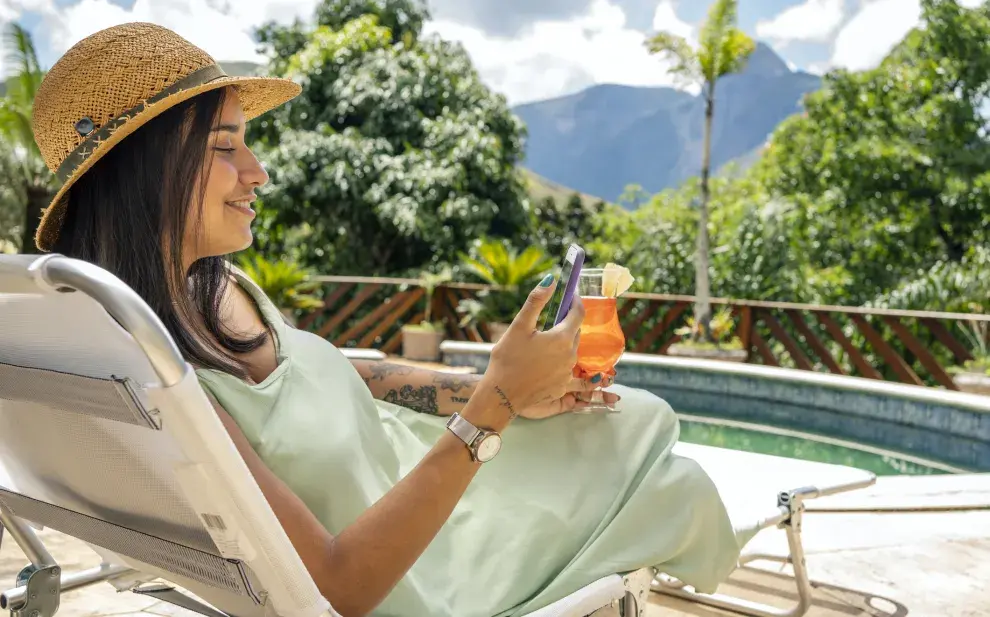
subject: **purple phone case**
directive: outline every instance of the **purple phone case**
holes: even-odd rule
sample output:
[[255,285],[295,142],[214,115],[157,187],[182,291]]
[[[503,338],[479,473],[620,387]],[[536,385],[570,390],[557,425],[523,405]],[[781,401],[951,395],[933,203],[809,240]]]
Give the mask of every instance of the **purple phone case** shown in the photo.
[[566,317],[571,307],[586,254],[583,248],[576,246],[577,252],[571,274],[567,282],[558,312],[555,320],[554,325],[561,323]]

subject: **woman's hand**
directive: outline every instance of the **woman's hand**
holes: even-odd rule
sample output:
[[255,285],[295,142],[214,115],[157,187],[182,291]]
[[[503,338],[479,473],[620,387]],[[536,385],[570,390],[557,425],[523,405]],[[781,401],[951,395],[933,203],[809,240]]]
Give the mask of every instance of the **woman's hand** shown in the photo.
[[547,279],[532,291],[506,333],[492,351],[490,364],[472,399],[481,397],[504,410],[507,419],[513,419],[523,411],[558,401],[567,395],[573,380],[572,373],[577,360],[578,334],[586,311],[577,296],[565,320],[551,330],[543,332],[537,330],[538,317],[552,296],[555,286],[549,274]]
[[[608,376],[597,383],[577,378],[573,378],[568,392],[563,397],[525,409],[520,413],[520,417],[535,420],[539,420],[582,409],[591,405],[588,401],[592,392],[600,388],[607,388],[614,384],[614,377]],[[622,398],[612,392],[602,392],[605,404],[612,405],[618,402]]]

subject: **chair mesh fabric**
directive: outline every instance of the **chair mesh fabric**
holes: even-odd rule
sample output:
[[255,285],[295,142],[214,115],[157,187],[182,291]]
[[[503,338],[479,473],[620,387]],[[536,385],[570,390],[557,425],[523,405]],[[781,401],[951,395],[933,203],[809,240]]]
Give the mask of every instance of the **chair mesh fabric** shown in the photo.
[[239,562],[225,559],[218,555],[197,550],[74,512],[0,488],[0,503],[18,517],[38,523],[89,543],[95,544],[122,555],[164,568],[170,571],[203,583],[243,595],[250,595],[259,601],[246,584],[246,575]]
[[23,403],[34,403],[60,410],[158,429],[152,415],[138,397],[138,390],[125,379],[101,379],[60,372],[0,363],[0,399]]

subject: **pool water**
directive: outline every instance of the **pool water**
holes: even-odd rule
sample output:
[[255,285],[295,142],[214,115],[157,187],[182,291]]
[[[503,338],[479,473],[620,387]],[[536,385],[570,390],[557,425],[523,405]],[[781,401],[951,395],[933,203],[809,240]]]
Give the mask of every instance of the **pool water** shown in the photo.
[[929,475],[949,473],[950,469],[936,463],[900,458],[897,454],[858,448],[828,440],[821,441],[814,436],[749,425],[742,426],[737,423],[726,423],[722,421],[681,415],[681,441],[690,443],[811,461],[843,465],[873,472],[879,476],[892,475]]

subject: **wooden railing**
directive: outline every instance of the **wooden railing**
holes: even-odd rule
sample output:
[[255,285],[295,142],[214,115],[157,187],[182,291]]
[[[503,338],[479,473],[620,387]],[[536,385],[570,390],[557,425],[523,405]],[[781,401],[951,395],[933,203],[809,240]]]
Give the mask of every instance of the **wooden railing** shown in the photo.
[[[752,363],[957,389],[947,369],[973,358],[963,330],[975,323],[990,322],[990,315],[925,312],[737,300],[713,298],[714,309],[724,306],[732,311],[736,330]],[[487,286],[472,284],[448,284],[436,288],[429,299],[421,282],[414,279],[343,277],[318,277],[324,288],[324,307],[301,317],[298,326],[312,331],[341,347],[372,347],[393,354],[401,349],[401,325],[422,322],[430,301],[433,319],[446,321],[449,339],[480,342],[492,340],[485,324],[461,329],[456,308],[461,300],[474,297]],[[680,338],[675,332],[692,313],[693,296],[628,293],[619,300],[619,315],[630,352],[664,355]]]

